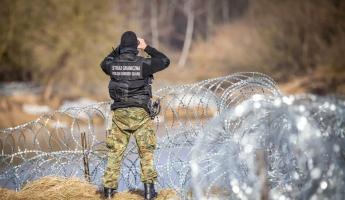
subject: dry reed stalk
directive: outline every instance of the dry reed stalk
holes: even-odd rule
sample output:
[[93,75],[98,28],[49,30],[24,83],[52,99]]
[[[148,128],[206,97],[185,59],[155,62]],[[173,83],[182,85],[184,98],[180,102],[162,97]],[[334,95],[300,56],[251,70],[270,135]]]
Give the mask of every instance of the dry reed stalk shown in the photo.
[[83,153],[83,160],[84,170],[84,174],[85,180],[88,180],[86,181],[91,182],[90,174],[89,170],[89,166],[88,151],[88,146],[86,137],[86,133],[84,132],[82,132],[81,135],[81,141]]
[[[44,177],[34,181],[27,184],[20,192],[16,192],[11,190],[5,189],[0,188],[0,200],[48,200],[52,199],[57,200],[78,200],[82,199],[91,200],[103,200],[101,192],[99,192],[97,187],[77,178],[48,177]],[[116,194],[113,199],[116,200],[143,200],[143,191],[128,191],[126,192],[121,192]],[[169,189],[161,190],[156,200],[179,200],[176,191]]]

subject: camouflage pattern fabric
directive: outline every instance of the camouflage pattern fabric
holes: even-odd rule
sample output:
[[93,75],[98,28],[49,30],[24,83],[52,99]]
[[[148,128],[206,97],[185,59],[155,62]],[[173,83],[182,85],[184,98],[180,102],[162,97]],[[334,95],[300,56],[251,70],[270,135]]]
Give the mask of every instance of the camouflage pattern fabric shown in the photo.
[[132,134],[135,138],[138,149],[140,159],[141,171],[141,181],[145,183],[154,183],[157,178],[157,173],[154,167],[154,163],[153,159],[156,146],[156,138],[152,122],[149,115],[145,109],[137,107],[129,107],[127,108],[120,108],[113,111],[112,126],[111,133],[107,136],[106,141],[107,148],[109,149],[107,167],[103,179],[104,188],[105,187],[117,189],[121,163],[125,151],[130,139]]

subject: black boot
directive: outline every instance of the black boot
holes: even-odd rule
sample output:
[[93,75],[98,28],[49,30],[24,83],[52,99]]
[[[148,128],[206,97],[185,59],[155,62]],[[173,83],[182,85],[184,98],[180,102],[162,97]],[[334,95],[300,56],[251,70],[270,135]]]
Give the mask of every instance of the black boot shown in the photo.
[[156,196],[157,198],[157,193],[155,191],[154,184],[152,183],[144,183],[144,190],[145,190],[144,192],[145,200],[153,200]]
[[116,189],[104,187],[104,192],[103,190],[104,194],[104,198],[107,199],[112,199],[112,198],[116,192]]

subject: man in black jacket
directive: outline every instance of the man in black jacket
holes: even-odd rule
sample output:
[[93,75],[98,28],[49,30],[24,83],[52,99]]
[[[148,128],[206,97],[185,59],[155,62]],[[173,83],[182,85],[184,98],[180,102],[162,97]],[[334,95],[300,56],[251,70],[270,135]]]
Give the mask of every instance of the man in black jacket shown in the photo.
[[[153,74],[168,67],[170,60],[165,55],[154,48],[147,45],[143,39],[137,37],[135,33],[131,31],[127,31],[122,35],[120,45],[104,59],[101,65],[103,71],[110,76],[109,89],[109,95],[114,101],[111,107],[113,114],[113,118],[112,129],[106,140],[106,144],[109,150],[107,167],[103,178],[104,190],[104,197],[111,198],[117,190],[121,163],[124,152],[127,146],[131,135],[134,135],[138,147],[141,169],[141,179],[144,184],[145,194],[145,199],[154,199],[157,195],[155,191],[154,184],[157,179],[157,173],[153,165],[154,151],[156,147],[156,137],[151,118],[152,109],[151,102],[152,95],[151,86]],[[138,56],[138,49],[142,49],[152,57],[146,58]]]

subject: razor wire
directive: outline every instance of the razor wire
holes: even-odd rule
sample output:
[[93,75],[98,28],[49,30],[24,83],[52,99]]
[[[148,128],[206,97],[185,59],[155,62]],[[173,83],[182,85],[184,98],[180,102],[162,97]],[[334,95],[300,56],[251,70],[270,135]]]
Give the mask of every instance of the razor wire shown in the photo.
[[271,97],[260,95],[253,95],[252,97],[222,113],[210,121],[199,134],[192,152],[191,166],[192,170],[192,182],[195,199],[278,199],[333,199],[340,200],[345,198],[345,101],[339,98],[319,97],[311,95]]
[[[332,197],[339,200],[343,195],[341,188],[344,187],[344,143],[345,104],[343,100],[318,97],[309,95],[303,96],[283,96],[270,77],[260,73],[248,72],[211,79],[192,84],[164,88],[155,92],[155,98],[159,98],[162,106],[161,113],[154,119],[157,138],[157,148],[155,152],[155,166],[159,175],[157,184],[159,188],[171,188],[176,190],[182,199],[209,199],[215,197],[219,199],[255,199],[266,193],[273,199],[307,199],[321,197]],[[111,121],[110,102],[103,102],[90,106],[65,109],[43,116],[32,122],[12,128],[0,130],[0,186],[19,190],[26,183],[44,176],[85,177],[85,158],[88,158],[89,178],[93,184],[100,186],[106,163],[107,150],[104,143]],[[143,188],[140,179],[140,166],[135,141],[131,140],[123,159],[119,184],[119,190]],[[85,133],[86,147],[81,143]]]
[[[106,156],[107,150],[104,143],[108,130],[111,125],[111,119],[110,102],[102,102],[91,106],[70,108],[39,117],[37,120],[12,128],[0,130],[0,148],[1,152],[0,167],[0,186],[18,190],[26,183],[44,176],[71,176],[84,177],[83,158],[88,157],[90,173],[90,179],[93,184],[100,185],[106,162]],[[237,104],[254,94],[259,94],[276,96],[281,95],[273,80],[264,74],[256,73],[238,73],[229,76],[206,80],[194,84],[163,88],[155,93],[156,98],[160,99],[162,106],[161,114],[154,119],[156,129],[158,146],[155,152],[155,165],[159,174],[158,187],[163,188],[169,187],[177,190],[182,196],[191,191],[191,171],[189,166],[192,147],[198,134],[208,120],[218,115],[227,108]],[[119,190],[141,188],[139,175],[140,170],[137,149],[135,143],[132,139],[124,155],[122,164]],[[87,150],[82,145],[82,132],[86,135]]]

